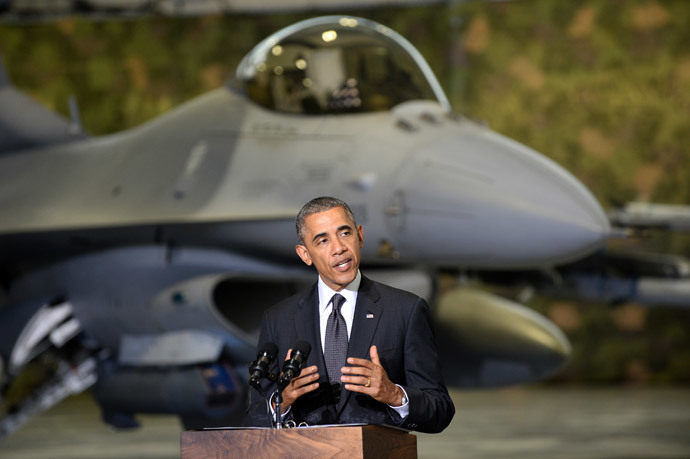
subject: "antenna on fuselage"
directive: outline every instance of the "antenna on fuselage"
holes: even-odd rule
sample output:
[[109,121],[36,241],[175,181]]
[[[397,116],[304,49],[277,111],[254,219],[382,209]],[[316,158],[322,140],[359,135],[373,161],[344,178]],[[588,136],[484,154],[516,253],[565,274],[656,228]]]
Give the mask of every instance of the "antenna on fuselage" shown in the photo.
[[69,134],[78,134],[83,132],[83,128],[81,122],[80,112],[77,99],[74,95],[70,95],[68,102],[70,117]]

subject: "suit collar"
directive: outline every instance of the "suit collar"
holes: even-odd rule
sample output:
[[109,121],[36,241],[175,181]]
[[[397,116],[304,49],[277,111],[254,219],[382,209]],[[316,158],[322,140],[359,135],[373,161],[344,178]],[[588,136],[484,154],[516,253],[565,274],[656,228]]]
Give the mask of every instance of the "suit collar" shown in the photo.
[[[369,350],[382,313],[382,306],[378,303],[381,297],[374,283],[366,277],[362,276],[359,290],[355,307],[355,313],[349,343],[348,356],[360,358],[369,358]],[[318,318],[318,311],[319,297],[317,283],[298,301],[299,308],[296,326],[299,337],[313,344],[312,355],[316,350],[320,358],[316,364],[320,366],[323,362],[323,351],[320,346],[321,340]]]
[[325,310],[334,294],[339,293],[344,296],[347,301],[351,301],[351,304],[356,304],[356,299],[358,294],[362,276],[360,271],[358,270],[357,274],[354,280],[338,293],[328,286],[319,275],[318,282],[317,280],[318,289],[319,313],[321,313]]
[[348,355],[357,358],[369,358],[369,350],[382,313],[382,307],[379,302],[381,297],[373,282],[363,275],[356,304],[352,330],[349,343]]

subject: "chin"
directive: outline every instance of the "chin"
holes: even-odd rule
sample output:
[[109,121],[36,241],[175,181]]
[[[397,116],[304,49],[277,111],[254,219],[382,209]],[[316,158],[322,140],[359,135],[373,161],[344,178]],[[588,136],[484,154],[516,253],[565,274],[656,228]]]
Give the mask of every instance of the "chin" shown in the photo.
[[341,286],[345,286],[352,282],[355,279],[356,275],[350,276],[345,276],[341,274],[340,276],[335,276],[331,277],[334,283],[335,283]]
[[339,279],[339,281],[343,287],[349,284],[354,281],[356,277],[356,273],[352,275],[345,278]]

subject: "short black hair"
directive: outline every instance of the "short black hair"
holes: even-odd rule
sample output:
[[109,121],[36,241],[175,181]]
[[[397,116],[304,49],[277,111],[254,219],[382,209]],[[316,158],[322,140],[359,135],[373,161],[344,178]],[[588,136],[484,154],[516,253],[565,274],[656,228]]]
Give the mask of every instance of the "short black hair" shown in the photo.
[[342,207],[344,210],[348,218],[350,218],[356,227],[356,221],[353,213],[348,204],[341,200],[333,197],[325,196],[321,196],[313,199],[304,205],[299,212],[296,218],[296,231],[298,239],[301,244],[304,244],[303,229],[304,231],[304,222],[307,216],[329,210],[333,208]]

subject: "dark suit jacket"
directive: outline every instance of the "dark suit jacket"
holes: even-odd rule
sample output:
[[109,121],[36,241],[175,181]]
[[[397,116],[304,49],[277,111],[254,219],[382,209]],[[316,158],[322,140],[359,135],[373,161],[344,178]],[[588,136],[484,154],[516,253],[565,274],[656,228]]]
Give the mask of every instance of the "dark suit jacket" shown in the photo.
[[[349,343],[348,356],[369,359],[369,346],[376,345],[381,362],[390,380],[404,388],[409,400],[409,415],[402,421],[394,410],[366,395],[344,390],[333,390],[326,376],[319,326],[318,307],[318,289],[316,285],[281,302],[264,313],[258,348],[271,341],[279,347],[279,353],[271,371],[278,373],[288,350],[301,340],[309,342],[313,347],[305,366],[317,365],[320,377],[318,390],[300,397],[293,405],[288,416],[297,422],[305,422],[310,425],[349,423],[388,424],[416,431],[433,433],[442,431],[451,421],[455,410],[443,380],[434,338],[428,306],[424,300],[410,293],[372,281],[362,276]],[[245,417],[245,426],[270,426],[270,417],[267,413],[266,398],[253,388],[250,397],[250,404]],[[268,395],[277,387],[266,378],[262,387]],[[342,403],[338,403],[338,396],[342,393]]]

